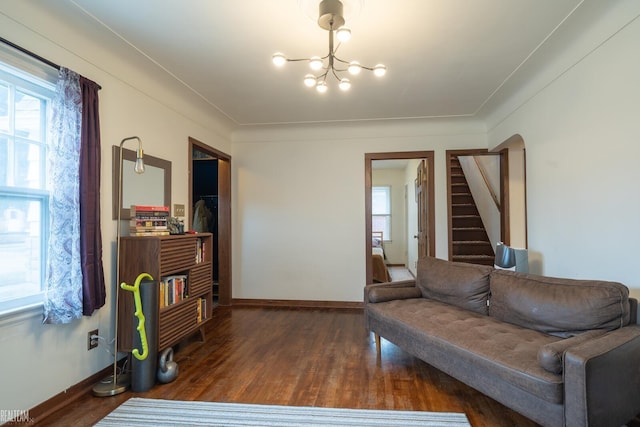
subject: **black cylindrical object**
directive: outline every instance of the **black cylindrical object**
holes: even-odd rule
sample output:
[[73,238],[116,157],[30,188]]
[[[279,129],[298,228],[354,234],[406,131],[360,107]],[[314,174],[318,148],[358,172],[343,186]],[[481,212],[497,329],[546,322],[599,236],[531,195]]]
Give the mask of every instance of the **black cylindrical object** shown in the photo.
[[[158,331],[157,332],[159,306],[158,299],[158,285],[157,281],[143,279],[140,283],[140,296],[142,304],[142,310],[145,317],[145,327],[148,346],[148,356],[143,360],[139,360],[132,355],[132,365],[131,390],[135,392],[143,392],[152,388],[155,384],[156,380]],[[132,332],[134,337],[133,341],[134,345],[142,355],[143,350],[139,333],[137,329],[138,323],[138,318],[134,316],[133,327]]]

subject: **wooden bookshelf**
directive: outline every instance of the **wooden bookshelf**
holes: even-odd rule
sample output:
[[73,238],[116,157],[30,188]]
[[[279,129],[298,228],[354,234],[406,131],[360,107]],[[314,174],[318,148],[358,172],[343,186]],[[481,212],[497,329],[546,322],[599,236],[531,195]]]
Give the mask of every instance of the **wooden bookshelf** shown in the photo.
[[[149,273],[159,285],[163,278],[175,275],[185,275],[187,290],[184,297],[177,298],[175,303],[163,306],[157,301],[159,309],[158,324],[158,352],[176,344],[188,336],[199,331],[204,341],[204,325],[211,319],[213,303],[213,278],[212,273],[213,237],[211,233],[200,233],[180,235],[132,237],[122,237],[120,245],[120,281],[132,285],[140,273]],[[119,307],[118,318],[118,351],[131,351],[133,343],[134,317],[133,293],[118,288]]]

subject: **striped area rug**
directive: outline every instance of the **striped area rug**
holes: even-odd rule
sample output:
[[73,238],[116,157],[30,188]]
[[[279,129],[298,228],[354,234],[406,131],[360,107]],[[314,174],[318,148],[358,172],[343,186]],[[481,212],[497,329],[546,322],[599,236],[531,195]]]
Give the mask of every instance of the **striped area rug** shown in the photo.
[[412,411],[343,409],[227,403],[131,398],[125,402],[95,425],[100,427],[119,426],[257,426],[265,427],[279,426],[361,426],[408,427],[412,426],[431,427],[470,427],[465,414]]

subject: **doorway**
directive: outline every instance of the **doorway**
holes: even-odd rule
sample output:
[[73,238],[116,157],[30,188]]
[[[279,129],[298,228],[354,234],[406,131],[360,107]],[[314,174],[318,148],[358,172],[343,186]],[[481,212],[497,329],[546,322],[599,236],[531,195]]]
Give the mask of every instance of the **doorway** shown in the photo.
[[193,230],[195,206],[198,202],[205,203],[212,215],[208,231],[214,231],[214,247],[213,251],[214,275],[214,297],[220,305],[231,305],[232,284],[231,275],[231,156],[224,153],[190,137],[188,146],[189,186],[189,205],[191,209],[191,213],[188,223],[188,228]]
[[[434,195],[434,151],[413,151],[411,152],[365,153],[365,213],[366,283],[369,284],[373,283],[373,251],[372,238],[373,234],[372,207],[372,192],[373,184],[372,173],[374,162],[385,160],[419,160],[423,167],[423,180],[420,184],[423,191],[417,211],[423,211],[422,218],[426,229],[416,233],[409,233],[409,238],[418,240],[418,244],[426,254],[431,256],[435,255],[435,218]],[[415,194],[411,194],[408,198],[415,197],[418,201],[418,177],[416,176],[411,185]]]

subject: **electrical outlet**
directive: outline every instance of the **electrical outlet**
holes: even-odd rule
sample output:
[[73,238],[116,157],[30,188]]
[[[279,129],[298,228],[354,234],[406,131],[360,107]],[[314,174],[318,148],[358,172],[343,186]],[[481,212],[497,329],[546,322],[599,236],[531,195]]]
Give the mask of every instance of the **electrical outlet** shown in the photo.
[[[97,337],[99,335],[98,330],[99,329],[96,329],[89,332],[88,331],[87,342],[87,350],[90,350],[98,347],[98,341],[99,341]],[[96,336],[93,339],[92,336]]]
[[185,205],[183,204],[174,204],[174,216],[177,217],[184,217],[185,215]]

